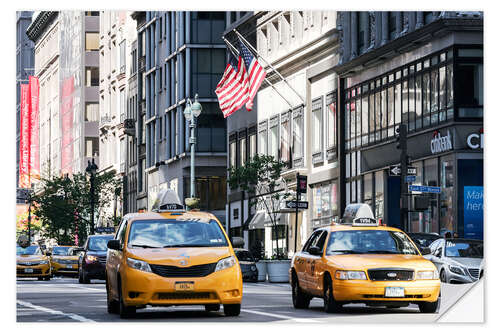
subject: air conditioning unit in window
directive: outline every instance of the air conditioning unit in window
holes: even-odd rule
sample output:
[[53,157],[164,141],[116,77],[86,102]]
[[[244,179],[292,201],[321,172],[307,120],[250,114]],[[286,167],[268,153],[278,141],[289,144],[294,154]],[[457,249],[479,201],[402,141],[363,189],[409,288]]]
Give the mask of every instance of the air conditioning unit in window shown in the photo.
[[124,127],[124,133],[127,135],[131,136],[135,136],[136,133],[135,128],[135,120],[133,119],[124,119],[123,123]]

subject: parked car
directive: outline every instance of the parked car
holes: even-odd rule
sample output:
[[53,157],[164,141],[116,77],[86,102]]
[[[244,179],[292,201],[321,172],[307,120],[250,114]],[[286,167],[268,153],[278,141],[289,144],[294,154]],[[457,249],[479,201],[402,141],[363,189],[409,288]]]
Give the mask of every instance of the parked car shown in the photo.
[[108,234],[103,235],[90,235],[87,239],[83,247],[78,249],[80,253],[78,265],[78,273],[79,283],[87,284],[91,282],[91,279],[96,279],[105,280],[105,273],[107,250],[107,244],[108,240],[113,239],[114,235]]
[[432,261],[438,270],[442,282],[451,283],[469,283],[477,281],[483,275],[483,241],[470,239],[452,238],[454,239],[438,239],[429,246],[431,253],[423,257]]
[[256,264],[256,260],[253,256],[252,253],[245,249],[235,248],[234,250],[239,262],[243,277],[243,281],[257,282],[258,270]]
[[407,234],[418,247],[421,251],[424,247],[429,247],[431,243],[438,239],[442,238],[443,237],[436,233],[407,233]]

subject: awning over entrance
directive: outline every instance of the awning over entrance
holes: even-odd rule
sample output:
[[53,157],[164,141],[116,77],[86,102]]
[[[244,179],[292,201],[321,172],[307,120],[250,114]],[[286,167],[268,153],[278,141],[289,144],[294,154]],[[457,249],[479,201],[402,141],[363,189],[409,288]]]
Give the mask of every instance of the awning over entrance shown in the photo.
[[[257,211],[249,222],[248,225],[248,230],[261,229],[262,229],[266,227],[271,227],[274,225],[273,224],[270,217],[267,213],[266,211]],[[276,217],[276,224],[279,225],[286,225],[287,223],[285,219],[285,215],[277,212]]]

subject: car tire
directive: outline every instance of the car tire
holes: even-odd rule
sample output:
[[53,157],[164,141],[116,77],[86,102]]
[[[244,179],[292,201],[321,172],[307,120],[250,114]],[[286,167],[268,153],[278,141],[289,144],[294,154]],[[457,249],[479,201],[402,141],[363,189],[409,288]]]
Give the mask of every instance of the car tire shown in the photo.
[[441,298],[439,297],[437,301],[435,302],[422,302],[418,304],[420,312],[425,313],[435,313],[439,312]]
[[51,277],[50,275],[44,278],[45,281],[50,281]]
[[228,304],[224,305],[224,314],[227,316],[237,316],[240,314],[241,308],[241,304]]
[[43,279],[43,277],[38,277],[38,279],[37,277],[38,281],[42,281]]
[[82,281],[81,283],[86,284],[90,284],[91,282],[92,281],[88,278],[88,274],[82,269],[81,277]]
[[342,304],[338,302],[334,299],[333,292],[333,288],[331,279],[329,275],[328,274],[325,278],[324,286],[323,290],[324,290],[323,300],[324,298],[324,311],[328,313],[332,313],[341,312],[342,310]]
[[124,319],[132,317],[136,312],[136,307],[134,306],[126,306],[124,303],[122,293],[121,282],[118,283],[119,299],[119,312],[120,318]]
[[106,279],[106,283],[107,303],[107,310],[109,314],[119,314],[119,302],[115,301],[117,300],[112,299],[109,288],[109,286],[107,278]]
[[298,279],[295,273],[293,273],[292,278],[292,299],[294,307],[294,308],[301,309],[305,309],[309,307],[310,302],[311,298],[306,295],[299,286]]
[[440,273],[440,281],[444,283],[447,283],[446,278],[446,273],[444,269],[442,269]]
[[205,305],[205,311],[210,312],[216,312],[220,310],[220,304],[207,304],[209,305]]

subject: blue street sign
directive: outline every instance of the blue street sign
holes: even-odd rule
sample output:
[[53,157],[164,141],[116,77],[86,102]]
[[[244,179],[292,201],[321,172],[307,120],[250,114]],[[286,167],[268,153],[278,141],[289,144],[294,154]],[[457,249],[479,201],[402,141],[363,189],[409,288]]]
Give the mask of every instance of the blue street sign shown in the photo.
[[411,185],[409,185],[409,191],[414,191],[430,193],[441,193],[441,187],[429,186]]
[[408,183],[415,182],[416,180],[416,176],[415,176],[409,175],[411,176],[406,176],[406,183]]

